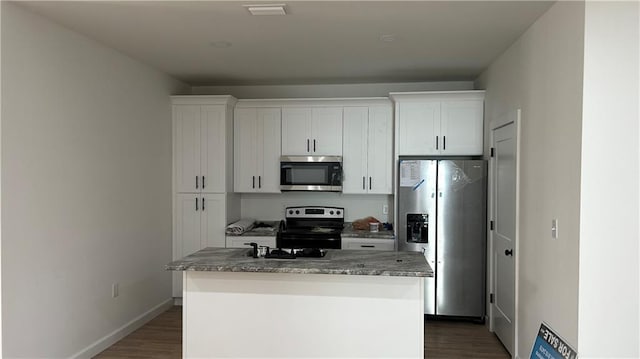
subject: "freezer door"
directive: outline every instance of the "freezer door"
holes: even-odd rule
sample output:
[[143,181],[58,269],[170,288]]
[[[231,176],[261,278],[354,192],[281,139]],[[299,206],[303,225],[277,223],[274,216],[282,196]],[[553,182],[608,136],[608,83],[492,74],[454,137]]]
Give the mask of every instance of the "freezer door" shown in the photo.
[[475,317],[485,316],[485,269],[486,247],[486,179],[487,167],[485,161],[465,161],[441,160],[438,165],[438,197],[437,208],[438,214],[437,227],[438,225],[436,264],[438,272],[436,279],[436,315]]
[[[435,275],[437,271],[435,263],[436,255],[436,197],[437,161],[431,160],[407,160],[401,159],[399,163],[398,194],[398,251],[416,251],[424,254]],[[435,314],[435,277],[425,278],[425,314]]]

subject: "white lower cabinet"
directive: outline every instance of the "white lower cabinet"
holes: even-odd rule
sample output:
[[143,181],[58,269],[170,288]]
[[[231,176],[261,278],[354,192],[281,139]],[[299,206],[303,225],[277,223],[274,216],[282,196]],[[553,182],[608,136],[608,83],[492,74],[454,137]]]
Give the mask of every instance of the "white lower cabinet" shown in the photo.
[[[239,216],[239,210],[227,210],[232,208],[230,196],[236,196],[232,194],[176,194],[175,201],[175,222],[174,259],[179,259],[207,247],[225,247],[225,229],[228,217],[230,222],[237,220]],[[182,272],[173,272],[173,297],[182,297]]]
[[252,248],[244,243],[250,243],[252,242],[258,244],[258,246],[267,246],[273,249],[276,245],[276,240],[275,236],[226,236],[226,244],[227,248]]
[[394,239],[368,238],[346,238],[342,237],[342,249],[348,249],[371,250],[393,250],[395,249],[394,245],[395,241]]

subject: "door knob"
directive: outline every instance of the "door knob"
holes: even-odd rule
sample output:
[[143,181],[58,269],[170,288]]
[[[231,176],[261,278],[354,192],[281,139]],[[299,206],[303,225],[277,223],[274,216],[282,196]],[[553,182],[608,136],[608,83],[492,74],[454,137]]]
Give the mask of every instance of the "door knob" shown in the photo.
[[513,254],[513,249],[509,249],[511,250],[505,250],[505,252],[504,252],[506,256],[512,256]]

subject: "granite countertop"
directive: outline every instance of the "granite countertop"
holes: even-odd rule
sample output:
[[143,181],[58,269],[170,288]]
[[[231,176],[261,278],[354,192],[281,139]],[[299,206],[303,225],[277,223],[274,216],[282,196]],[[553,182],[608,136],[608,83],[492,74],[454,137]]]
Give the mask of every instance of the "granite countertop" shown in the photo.
[[352,223],[345,223],[345,225],[341,235],[344,239],[345,237],[350,238],[364,238],[387,239],[391,239],[391,240],[395,239],[394,233],[392,230],[388,230],[380,229],[379,232],[372,232],[365,230],[357,230],[352,227]]
[[419,252],[406,252],[363,250],[328,250],[325,258],[268,259],[247,257],[248,249],[217,248],[208,247],[184,258],[170,263],[165,266],[165,270],[182,271],[252,272],[281,273],[363,275],[394,276],[421,277],[432,277],[433,273],[424,256]]
[[[266,237],[275,237],[278,230],[280,221],[255,221],[255,226],[261,223],[272,226],[273,230],[271,231],[266,230],[261,230],[257,227],[254,226],[254,228],[239,235],[235,234],[226,234],[226,236],[243,236]],[[261,227],[264,228],[266,227]]]

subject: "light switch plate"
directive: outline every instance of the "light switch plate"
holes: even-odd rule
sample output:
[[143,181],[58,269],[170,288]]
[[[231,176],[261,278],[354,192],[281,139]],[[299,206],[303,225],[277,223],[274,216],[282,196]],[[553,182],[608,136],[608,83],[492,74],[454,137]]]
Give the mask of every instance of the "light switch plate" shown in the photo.
[[388,205],[384,204],[386,205],[383,205],[382,212],[384,214],[388,214],[389,209]]
[[551,228],[551,235],[552,239],[557,239],[558,237],[558,219],[552,219]]

